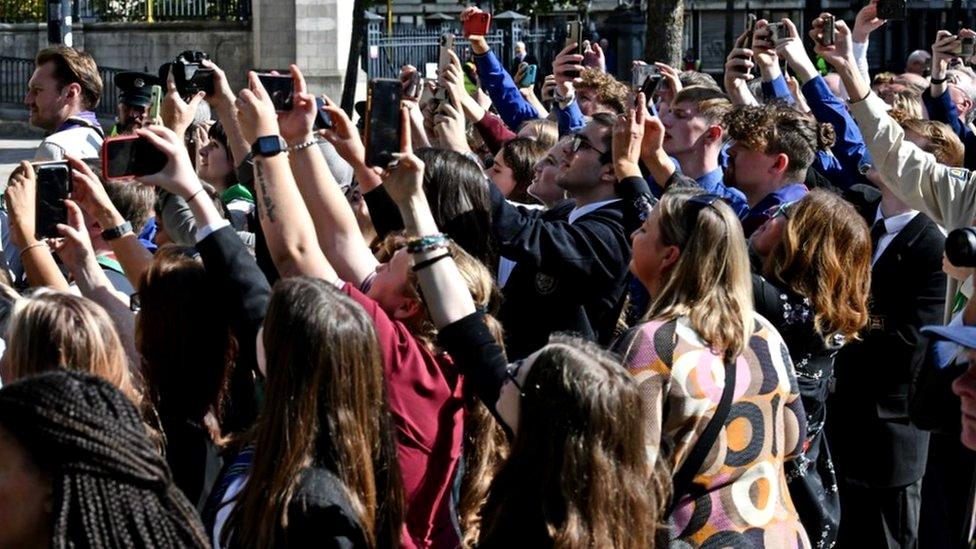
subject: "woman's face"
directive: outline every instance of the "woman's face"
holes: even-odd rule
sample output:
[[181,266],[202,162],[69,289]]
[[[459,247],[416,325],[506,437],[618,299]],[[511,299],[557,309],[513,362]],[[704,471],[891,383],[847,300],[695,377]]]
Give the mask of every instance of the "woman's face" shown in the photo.
[[389,262],[378,265],[367,295],[375,301],[387,314],[396,319],[400,319],[410,316],[410,312],[415,308],[410,305],[418,300],[414,297],[409,296],[409,273],[411,266],[411,258],[404,247],[395,252]]
[[495,155],[492,167],[488,171],[488,175],[504,196],[509,196],[515,188],[517,183],[515,179],[513,170],[505,164],[503,153],[501,151]]
[[525,382],[533,365],[542,349],[540,349],[523,359],[516,361],[508,365],[508,375],[500,388],[499,395],[496,405],[496,410],[507,427],[512,431],[513,435],[517,434],[521,404],[522,394],[525,387]]
[[788,220],[786,216],[781,214],[770,218],[757,229],[750,238],[750,243],[752,248],[759,256],[764,258],[770,255],[773,250],[782,242]]
[[953,382],[952,389],[961,398],[962,426],[961,441],[968,449],[976,451],[976,350],[971,349],[967,351],[969,362],[969,367],[962,375]]
[[677,260],[680,252],[677,246],[664,244],[661,237],[660,226],[660,208],[653,208],[642,226],[631,234],[633,251],[629,270],[636,276],[653,296],[658,292],[666,279],[666,274]]
[[220,189],[224,189],[226,185],[226,179],[235,170],[227,156],[227,150],[220,142],[215,139],[211,139],[201,150],[200,171],[199,175],[201,179]]
[[51,543],[51,517],[53,501],[52,484],[50,478],[36,467],[19,441],[6,429],[0,426],[0,549],[49,547]]
[[527,190],[529,194],[550,207],[565,199],[565,191],[556,184],[565,157],[562,144],[558,144],[549,150],[547,154],[534,165],[534,178]]

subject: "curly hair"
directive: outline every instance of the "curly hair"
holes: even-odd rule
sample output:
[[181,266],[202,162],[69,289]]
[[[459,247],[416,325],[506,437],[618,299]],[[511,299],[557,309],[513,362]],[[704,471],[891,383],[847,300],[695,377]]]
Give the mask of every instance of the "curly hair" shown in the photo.
[[777,245],[765,260],[763,270],[766,277],[812,301],[815,311],[814,324],[817,332],[827,340],[837,333],[849,340],[855,338],[868,322],[868,301],[871,277],[871,239],[867,224],[850,203],[830,192],[820,189],[814,189],[791,207],[788,221],[781,244]]
[[582,81],[576,85],[576,90],[593,90],[597,92],[597,102],[606,107],[612,109],[615,113],[620,114],[626,111],[629,88],[609,74],[599,70],[590,68],[582,71],[581,76]]
[[790,107],[779,105],[764,105],[760,106],[738,106],[729,111],[725,117],[725,122],[728,135],[734,140],[751,150],[769,154],[785,154],[788,159],[787,175],[797,180],[805,179],[806,170],[813,164],[817,151],[826,150],[835,143],[836,135],[833,127],[830,123],[819,124],[813,118]]
[[930,120],[913,119],[900,122],[906,133],[910,132],[922,138],[924,142],[920,144],[920,148],[934,156],[938,162],[952,167],[963,167],[965,148],[956,133],[946,123]]

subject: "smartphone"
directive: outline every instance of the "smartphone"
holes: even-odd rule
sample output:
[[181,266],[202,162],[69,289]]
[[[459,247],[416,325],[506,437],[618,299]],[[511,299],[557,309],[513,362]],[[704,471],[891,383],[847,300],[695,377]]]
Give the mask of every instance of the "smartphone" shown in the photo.
[[57,229],[57,224],[67,224],[68,214],[64,200],[69,197],[72,190],[72,170],[67,161],[53,161],[32,164],[37,178],[35,220],[35,237],[40,238],[57,237],[61,236]]
[[569,21],[567,25],[567,35],[566,46],[574,43],[577,45],[574,53],[578,55],[583,55],[583,47],[582,24],[580,20]]
[[972,37],[964,37],[960,39],[960,46],[959,55],[964,58],[968,58],[973,56],[976,51],[976,38]]
[[330,114],[322,109],[326,104],[324,100],[320,97],[316,97],[316,108],[317,106],[316,117],[313,126],[313,130],[328,129],[333,129],[333,123]]
[[821,43],[825,46],[830,46],[834,45],[836,36],[835,19],[833,15],[828,14],[823,16],[823,25]]
[[534,64],[526,64],[524,71],[518,85],[521,88],[531,87],[535,85],[537,77],[538,65]]
[[878,0],[876,7],[877,13],[877,18],[885,20],[904,20],[907,15],[907,0]]
[[159,115],[162,95],[162,88],[158,85],[153,85],[151,88],[151,101],[148,116],[150,123],[155,120],[156,120]]
[[102,146],[101,153],[103,176],[107,179],[122,179],[153,174],[162,170],[167,162],[166,156],[145,138],[137,135],[125,135],[106,138]]
[[465,37],[468,37],[472,35],[481,36],[487,35],[490,27],[491,15],[488,13],[481,12],[470,15],[463,25],[463,32]]
[[404,85],[404,97],[415,100],[419,100],[422,93],[424,80],[418,71],[412,73]]
[[449,33],[443,33],[440,38],[440,44],[438,68],[437,76],[438,84],[437,90],[434,97],[439,101],[443,101],[447,99],[446,92],[446,87],[439,77],[451,63],[449,52],[453,50],[455,46],[455,38],[453,34]]
[[292,98],[294,90],[294,83],[291,75],[278,75],[262,73],[257,75],[272,101],[277,112],[287,112],[292,110],[293,104]]
[[776,22],[774,23],[769,23],[767,28],[769,32],[768,40],[774,44],[778,43],[780,41],[789,37],[788,31],[782,22]]
[[398,80],[392,79],[374,79],[369,82],[367,101],[366,124],[366,161],[368,166],[386,168],[392,159],[394,153],[400,151],[400,139],[402,130],[400,107],[402,96],[402,86]]

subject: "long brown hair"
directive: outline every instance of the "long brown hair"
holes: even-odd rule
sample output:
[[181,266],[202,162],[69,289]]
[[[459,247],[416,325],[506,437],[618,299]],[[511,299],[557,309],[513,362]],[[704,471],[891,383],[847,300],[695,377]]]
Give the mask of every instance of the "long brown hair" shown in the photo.
[[511,454],[491,485],[490,495],[483,512],[484,523],[480,545],[502,544],[516,536],[532,539],[540,532],[547,533],[556,548],[605,547],[644,549],[653,545],[655,527],[661,514],[661,501],[656,501],[651,481],[652,473],[645,447],[644,410],[636,381],[626,372],[617,358],[596,345],[580,339],[556,335],[539,353],[525,379],[517,433],[512,443]]
[[726,204],[720,200],[702,208],[688,204],[691,198],[702,193],[685,188],[672,190],[664,194],[656,207],[661,213],[659,220],[661,238],[664,244],[678,246],[682,251],[657,296],[653,296],[646,319],[670,319],[687,315],[696,334],[715,352],[721,352],[726,360],[737,357],[746,346],[752,328],[753,298],[751,275],[746,244],[740,221]]
[[138,409],[142,404],[142,394],[137,388],[139,381],[133,379],[125,352],[115,327],[108,315],[102,308],[87,299],[66,293],[38,289],[31,296],[20,298],[15,302],[8,328],[7,342],[8,346],[4,356],[5,374],[4,382],[8,384],[25,377],[47,371],[62,369],[93,374],[109,382],[129,398]]
[[303,469],[314,465],[333,471],[342,482],[371,547],[398,547],[404,514],[404,498],[384,385],[383,363],[372,321],[361,307],[330,284],[318,279],[301,277],[279,280],[274,289],[265,320],[263,337],[267,360],[267,399],[252,433],[255,446],[254,463],[221,538],[231,537],[236,547],[273,547],[286,545],[287,511]]
[[827,191],[816,189],[790,207],[788,220],[781,243],[774,248],[764,262],[763,269],[765,277],[811,300],[815,312],[814,323],[817,332],[826,339],[837,334],[853,340],[868,321],[867,304],[870,290],[872,246],[867,224],[850,203]]
[[[142,357],[147,387],[162,417],[183,418],[201,422],[209,412],[219,421],[222,415],[223,403],[232,362],[236,353],[236,341],[232,336],[227,309],[214,297],[215,293],[202,263],[193,257],[188,249],[169,244],[158,249],[151,267],[141,276],[138,293],[142,307],[136,325],[136,345]],[[210,424],[211,435],[215,440],[220,433]]]

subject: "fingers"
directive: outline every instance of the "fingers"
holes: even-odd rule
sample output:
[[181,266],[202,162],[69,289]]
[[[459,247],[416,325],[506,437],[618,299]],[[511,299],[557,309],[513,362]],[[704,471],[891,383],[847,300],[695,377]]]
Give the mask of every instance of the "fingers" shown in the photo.
[[782,21],[788,30],[791,37],[797,38],[799,37],[799,33],[796,27],[792,21],[785,17]]
[[167,92],[169,94],[177,94],[178,96],[178,91],[175,82],[174,70],[172,65],[170,65],[166,80]]
[[67,218],[69,227],[79,232],[84,231],[85,227],[84,217],[80,208],[74,200],[68,199],[63,200],[67,210]]
[[643,125],[645,119],[647,115],[647,98],[643,92],[639,92],[637,95],[637,104],[638,108],[635,116],[631,123],[635,123]]
[[401,108],[400,112],[401,120],[401,153],[408,155],[413,153],[412,138],[411,123],[409,110],[406,108]]
[[458,56],[454,51],[448,50],[447,53],[450,59],[450,65],[455,66],[460,70],[461,66],[461,62]]
[[189,108],[195,113],[199,106],[200,102],[204,100],[206,93],[201,91],[194,95],[188,104]]
[[294,84],[294,90],[295,94],[303,94],[307,92],[307,88],[306,81],[302,72],[296,64],[291,64],[289,67]]
[[152,145],[169,156],[173,156],[174,147],[170,140],[170,134],[175,138],[175,134],[170,133],[163,132],[164,127],[160,126],[149,126],[143,128],[137,129],[135,133],[140,136],[145,138]]
[[268,98],[267,93],[256,72],[252,71],[248,71],[248,90],[242,90],[241,97],[249,90],[260,102]]

